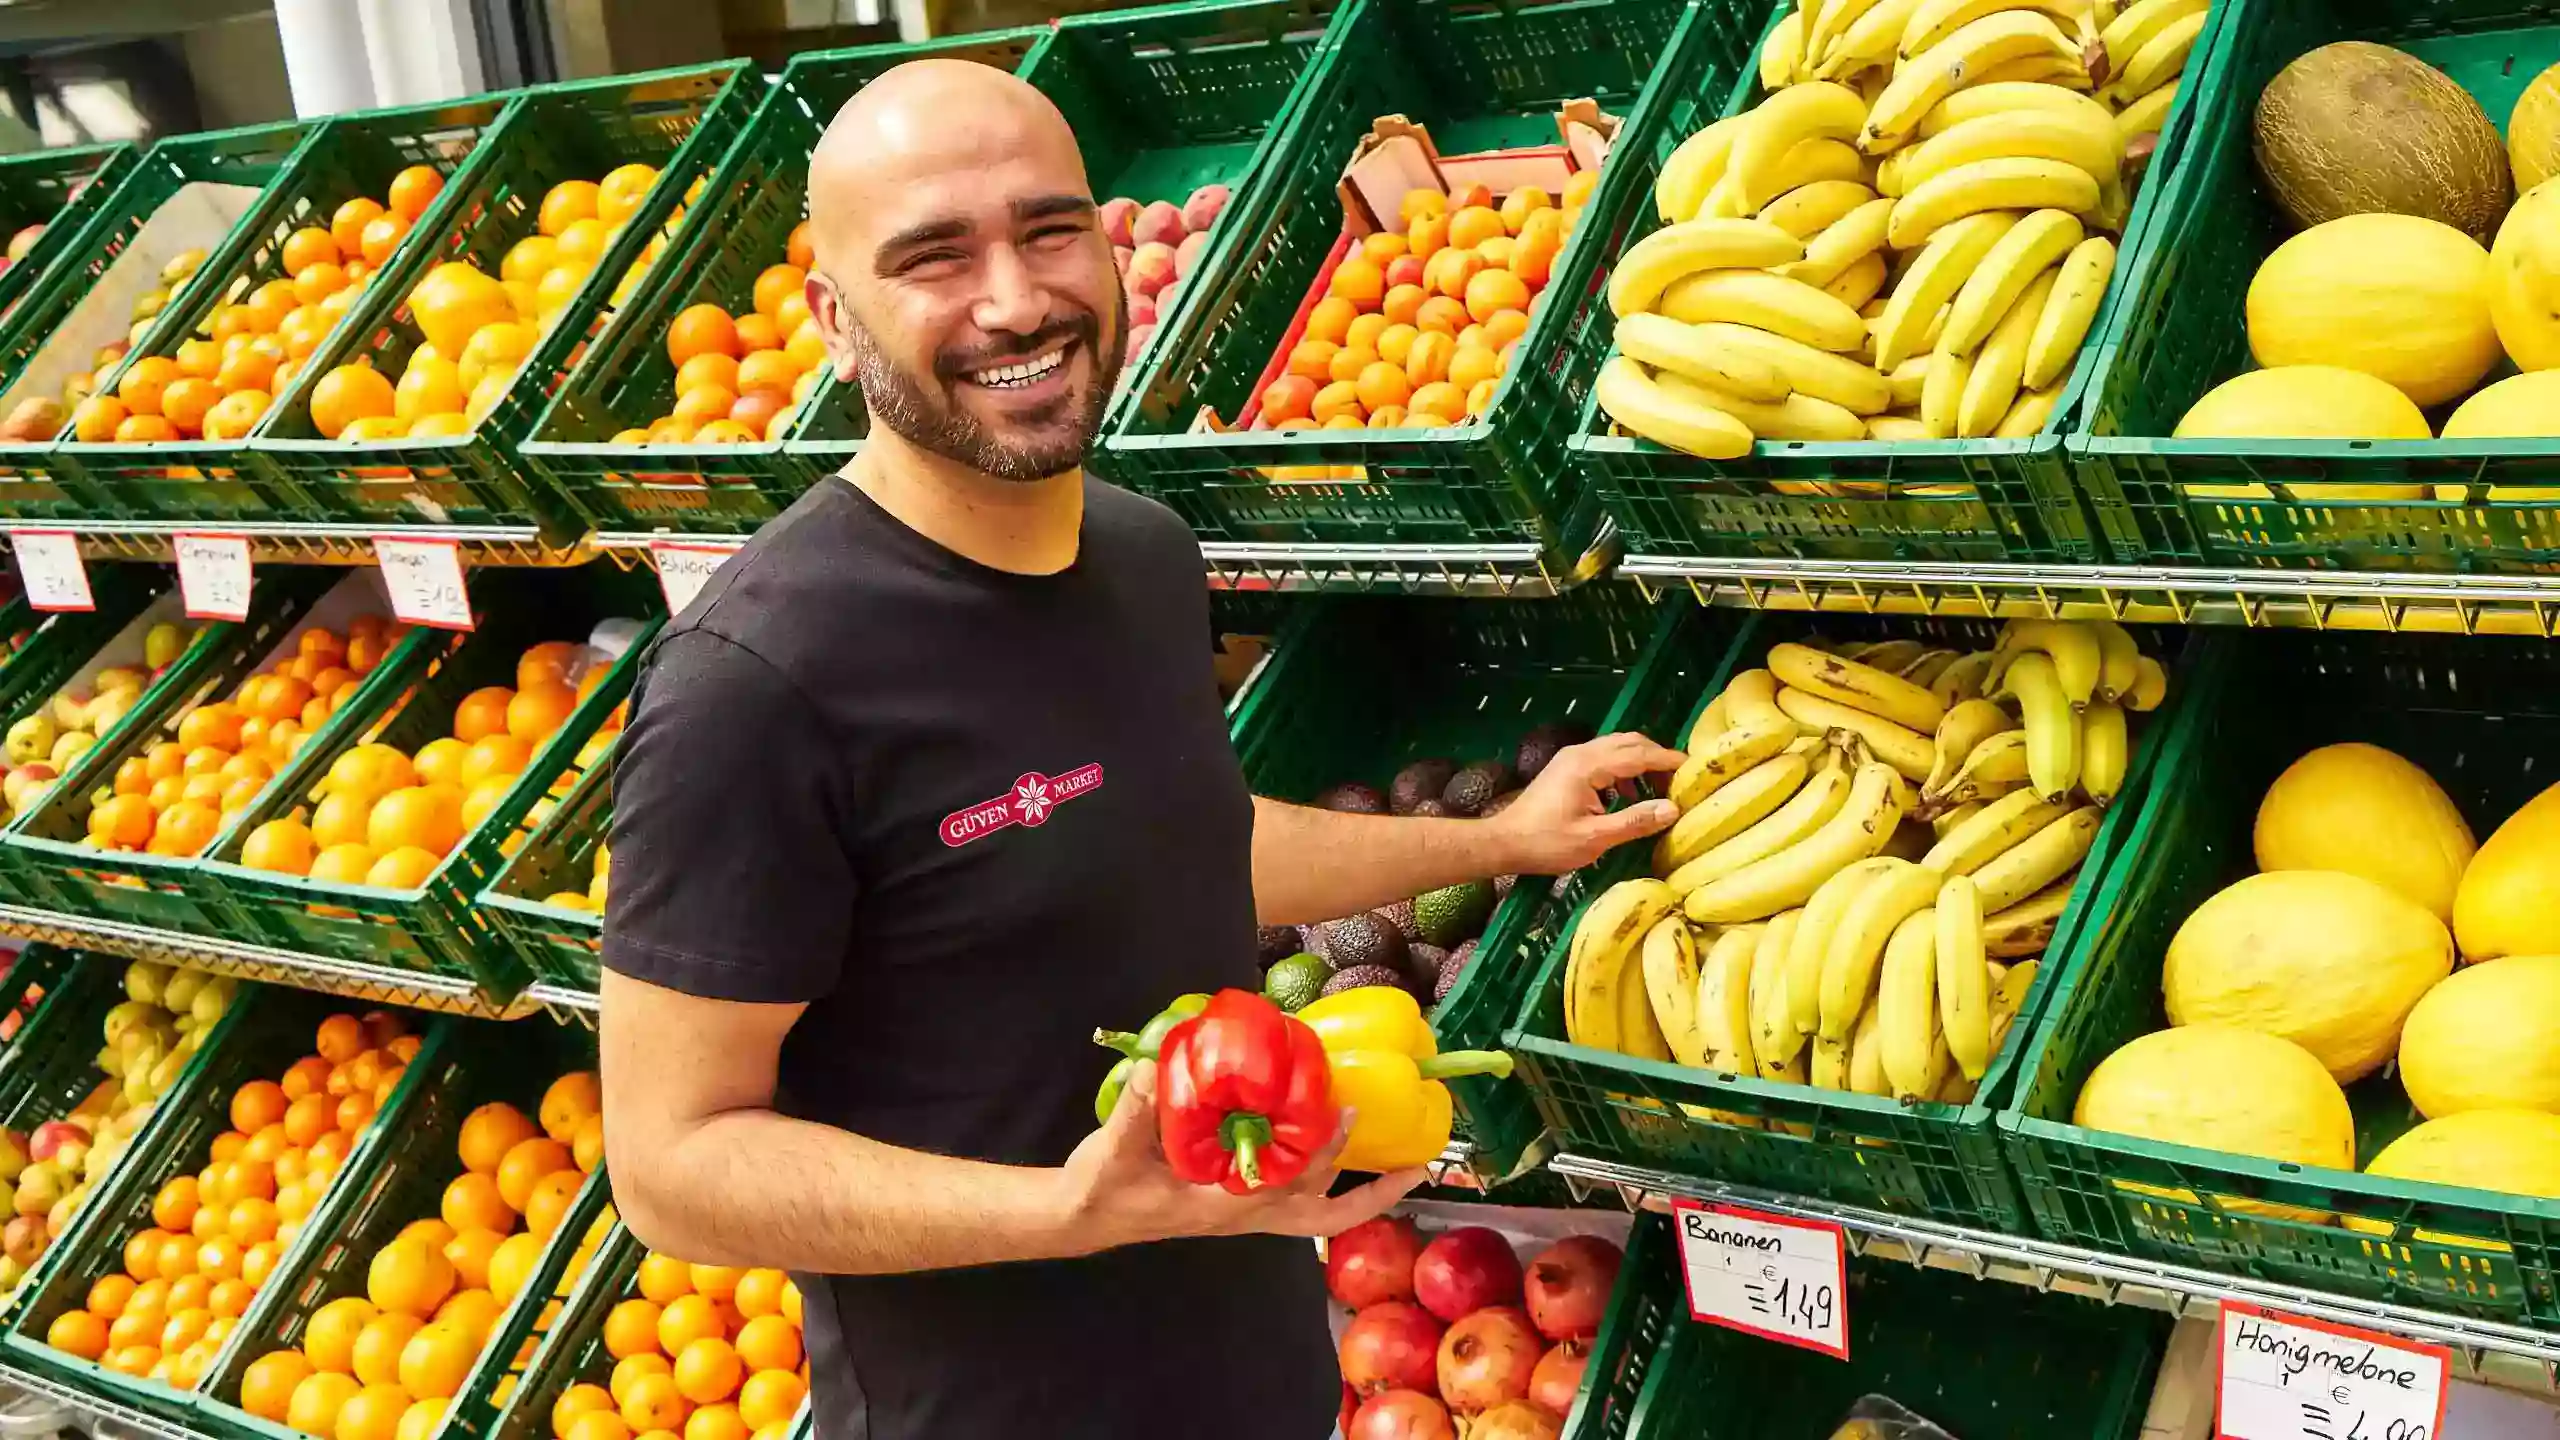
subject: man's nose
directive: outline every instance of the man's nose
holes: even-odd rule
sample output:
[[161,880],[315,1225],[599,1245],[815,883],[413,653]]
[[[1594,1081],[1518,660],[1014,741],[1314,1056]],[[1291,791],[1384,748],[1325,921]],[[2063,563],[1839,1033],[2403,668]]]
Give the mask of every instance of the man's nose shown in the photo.
[[1049,316],[1049,297],[1017,249],[1008,243],[990,247],[985,273],[985,287],[974,308],[973,321],[983,331],[1027,334],[1038,329]]

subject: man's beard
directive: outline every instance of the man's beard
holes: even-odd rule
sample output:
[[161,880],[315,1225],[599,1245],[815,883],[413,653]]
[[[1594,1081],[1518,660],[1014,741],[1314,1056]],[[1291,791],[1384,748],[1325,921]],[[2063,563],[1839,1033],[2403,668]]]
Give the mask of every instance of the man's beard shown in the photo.
[[[946,352],[936,357],[934,381],[919,381],[883,350],[858,320],[846,318],[861,394],[872,420],[918,447],[998,479],[1014,482],[1040,481],[1080,465],[1100,426],[1124,358],[1117,348],[1101,345],[1097,318],[1089,311],[1051,322],[1032,334],[974,352]],[[964,375],[1025,359],[1062,338],[1072,338],[1092,357],[1091,378],[1081,400],[1070,392],[1047,408],[1079,407],[1072,430],[1053,439],[1009,444],[952,399],[952,387]]]

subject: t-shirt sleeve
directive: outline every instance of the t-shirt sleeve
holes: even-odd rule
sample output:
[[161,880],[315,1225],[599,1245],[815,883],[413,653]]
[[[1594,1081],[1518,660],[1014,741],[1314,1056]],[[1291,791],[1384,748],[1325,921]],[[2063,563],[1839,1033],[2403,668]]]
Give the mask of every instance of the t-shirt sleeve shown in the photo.
[[705,998],[762,1003],[808,1002],[835,988],[848,942],[856,887],[840,824],[839,772],[815,706],[788,678],[751,651],[716,634],[692,629],[662,639],[652,656],[615,763],[610,878],[602,963],[618,973]]

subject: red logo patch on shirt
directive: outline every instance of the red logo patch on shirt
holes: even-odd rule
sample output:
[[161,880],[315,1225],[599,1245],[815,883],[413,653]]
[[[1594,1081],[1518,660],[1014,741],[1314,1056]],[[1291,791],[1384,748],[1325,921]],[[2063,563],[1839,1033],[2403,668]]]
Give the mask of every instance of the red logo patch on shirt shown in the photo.
[[940,824],[941,840],[949,847],[957,847],[1015,825],[1037,827],[1047,822],[1057,806],[1101,787],[1104,772],[1099,764],[1089,764],[1060,776],[1048,776],[1032,771],[1021,776],[1005,794],[949,814]]

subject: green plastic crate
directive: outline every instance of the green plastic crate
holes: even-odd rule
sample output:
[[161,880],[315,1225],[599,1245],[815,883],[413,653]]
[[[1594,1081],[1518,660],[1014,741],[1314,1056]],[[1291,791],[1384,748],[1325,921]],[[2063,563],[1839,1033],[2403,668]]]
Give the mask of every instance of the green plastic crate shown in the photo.
[[[321,1019],[353,1007],[332,997],[270,987],[242,986],[184,1077],[161,1101],[126,1161],[115,1168],[107,1189],[82,1209],[69,1234],[51,1248],[23,1290],[17,1313],[0,1347],[8,1362],[183,1424],[194,1415],[194,1395],[162,1381],[126,1375],[50,1347],[44,1338],[56,1316],[81,1305],[95,1280],[123,1270],[123,1250],[130,1237],[151,1226],[153,1200],[167,1180],[203,1169],[215,1138],[229,1128],[228,1107],[237,1088],[252,1079],[273,1079],[308,1052]],[[451,1022],[421,1023],[411,1016],[411,1028],[424,1034],[424,1046],[377,1117],[354,1145],[337,1175],[293,1242],[283,1248],[269,1281],[260,1288],[206,1375],[217,1373],[244,1336],[255,1333],[284,1292],[277,1278],[296,1274],[345,1222],[351,1196],[387,1155],[397,1155],[430,1076],[445,1059]]]
[[[2022,1230],[2024,1208],[2001,1155],[1993,1120],[2021,1061],[2030,1022],[2053,988],[2053,965],[2042,966],[2017,1019],[1970,1103],[1915,1103],[1636,1058],[1569,1042],[1563,1022],[1563,985],[1572,924],[1565,924],[1540,951],[1514,1028],[1505,1039],[1560,1148],[1578,1154],[1997,1230]],[[1701,622],[1715,612],[1693,610],[1692,628],[1671,641],[1678,658],[1656,669],[1654,682],[1631,697],[1624,723],[1676,747],[1705,705],[1738,672],[1758,665],[1771,645],[1817,633],[1840,639],[1920,638],[1960,647],[1989,648],[1997,634],[1990,622],[1826,617],[1818,628],[1800,617],[1761,617],[1731,643]],[[2194,651],[2183,659],[2165,649],[2170,632],[2147,638],[2171,671],[2170,697],[2138,735],[2125,788],[2103,823],[2047,955],[2054,956],[2093,905],[2107,857],[2120,842],[2152,777],[2163,725],[2181,703]],[[1651,840],[1624,845],[1586,873],[1573,918],[1610,883],[1650,874]]]
[[[2104,315],[2126,288],[2135,246],[2180,164],[2194,102],[2183,86],[2145,175],[2123,237],[2115,281],[2044,430],[2034,438],[1852,443],[1763,441],[1746,458],[1722,462],[1690,456],[1649,441],[1612,435],[1594,397],[1585,397],[1572,449],[1575,468],[1599,492],[1631,556],[1747,556],[1862,560],[2089,562],[2103,557],[2071,477],[2063,439],[2095,375]],[[1754,66],[1726,97],[1704,91],[1670,96],[1671,117],[1645,132],[1641,149],[1620,148],[1612,163],[1630,165],[1641,184],[1603,191],[1588,218],[1629,245],[1660,226],[1651,181],[1679,143],[1714,120],[1746,111],[1765,98]],[[1772,24],[1796,8],[1789,0],[1764,17]],[[2220,0],[2217,20],[2240,1]]]
[[1703,1323],[1673,1324],[1652,1352],[1630,1358],[1640,1385],[1626,1425],[1601,1428],[1577,1419],[1565,1431],[1570,1440],[1780,1440],[1830,1434],[1863,1396],[1883,1395],[1966,1440],[2133,1440],[2141,1434],[2170,1321],[2150,1311],[1978,1280],[1967,1275],[1859,1257],[1846,1266],[1847,1361]]
[[2204,65],[2190,154],[2118,287],[2122,298],[2099,332],[2100,368],[2071,444],[2077,478],[2117,561],[2202,565],[2458,571],[2543,569],[2560,560],[2560,488],[2514,497],[2504,487],[2560,482],[2560,440],[2426,441],[2171,439],[2178,421],[2203,393],[2252,365],[2244,321],[2246,292],[2260,262],[2291,233],[2254,177],[2251,131],[2259,91],[2286,63],[2320,45],[2351,38],[2394,45],[2443,70],[2473,93],[2502,127],[2523,87],[2560,56],[2560,10],[2497,0],[2235,0]]
[[[29,943],[6,961],[5,969],[0,969],[0,1091],[6,1090],[8,1069],[34,1047],[22,1045],[49,1003],[60,1007],[73,1003],[62,997],[67,986],[82,976],[81,953],[45,943]],[[0,1107],[6,1107],[5,1095],[0,1095]]]
[[[209,1372],[193,1403],[197,1426],[222,1436],[291,1440],[301,1433],[240,1408],[240,1386],[248,1367],[267,1353],[300,1346],[312,1315],[335,1298],[367,1294],[367,1268],[373,1256],[411,1222],[437,1218],[444,1189],[464,1171],[455,1148],[464,1119],[483,1104],[503,1102],[534,1116],[547,1087],[564,1073],[595,1067],[593,1032],[538,1018],[514,1022],[458,1021],[402,1125],[400,1147],[387,1151],[344,1201],[331,1232],[267,1288],[274,1302],[252,1310],[218,1368]],[[497,1412],[492,1393],[568,1269],[573,1254],[610,1200],[610,1188],[601,1169],[585,1177],[576,1200],[545,1244],[535,1272],[502,1310],[471,1370],[432,1434],[435,1440],[477,1440],[489,1432]]]
[[595,622],[616,615],[647,617],[656,607],[648,579],[603,566],[563,572],[482,572],[471,585],[481,627],[450,646],[427,646],[388,658],[366,682],[368,696],[383,696],[390,708],[350,704],[360,722],[336,731],[337,744],[311,744],[232,828],[229,838],[197,865],[191,884],[211,884],[265,933],[266,943],[302,953],[470,979],[501,1004],[527,983],[524,967],[470,902],[498,871],[501,844],[545,798],[549,777],[558,776],[628,694],[655,618],[559,730],[537,747],[531,763],[491,814],[464,837],[418,890],[396,891],[370,886],[338,886],[240,864],[245,837],[259,825],[302,806],[339,755],[357,743],[380,741],[412,754],[431,739],[449,735],[454,709],[469,692],[485,686],[513,686],[519,655],[545,639],[583,642]]
[[[2163,783],[2146,796],[2091,910],[2098,919],[2056,951],[2056,987],[2031,1040],[2022,1085],[1998,1123],[2038,1231],[2057,1241],[2376,1300],[2550,1328],[2560,1325],[2560,1202],[2277,1163],[2085,1129],[2070,1123],[2074,1101],[2090,1070],[2122,1044],[2166,1025],[2160,988],[2163,956],[2174,932],[2208,896],[2253,871],[2252,829],[2259,798],[2288,763],[2321,744],[2353,740],[2383,745],[2435,775],[2483,837],[2546,783],[2536,761],[2560,741],[2551,647],[2527,640],[2302,635],[2256,635],[2195,675],[2188,703],[2161,746]],[[2358,1120],[2357,1157],[2365,1162],[2419,1118],[2388,1072],[2347,1087]],[[2226,1201],[2236,1196],[2301,1206],[2391,1226],[2387,1237],[2251,1214]],[[2484,1236],[2505,1248],[2445,1241],[2444,1236]]]
[[[151,687],[124,724],[100,738],[44,800],[0,831],[0,856],[32,875],[49,909],[219,940],[259,943],[259,931],[218,888],[197,879],[197,856],[162,856],[134,851],[103,853],[87,846],[92,794],[109,785],[125,762],[177,737],[179,723],[199,706],[229,698],[276,653],[287,653],[314,622],[318,604],[342,587],[379,587],[375,571],[337,571],[284,565],[260,583],[244,623],[202,627],[202,651],[168,671],[175,687]],[[333,747],[388,703],[412,664],[393,653],[311,737],[314,748]],[[226,816],[204,853],[218,853],[254,827],[260,806]],[[434,630],[410,630],[401,642],[408,652],[439,646]],[[389,615],[389,602],[380,602],[378,615]]]
[[[626,429],[644,429],[673,409],[675,367],[663,343],[675,315],[695,304],[712,302],[735,316],[751,310],[755,278],[785,259],[789,234],[805,217],[808,160],[826,124],[854,91],[890,67],[923,56],[968,59],[1014,71],[1047,31],[1025,28],[931,42],[801,54],[795,57],[692,206],[643,292],[614,316],[532,425],[522,453],[595,526],[601,530],[736,534],[750,531],[786,506],[821,473],[777,440],[735,445],[616,445],[611,438]],[[848,387],[840,398],[812,395],[790,428],[843,439],[862,433],[859,397]]]
[[[763,81],[744,61],[535,87],[527,89],[443,199],[451,208],[432,245],[397,258],[269,413],[249,442],[256,457],[338,521],[393,524],[542,526],[564,540],[579,528],[564,506],[531,478],[514,451],[627,273],[666,226],[688,187],[707,172],[741,130]],[[361,360],[395,381],[423,337],[409,313],[407,295],[436,263],[469,261],[494,278],[509,247],[537,231],[535,220],[544,193],[564,179],[599,180],[616,166],[637,161],[660,166],[661,175],[560,318],[544,333],[502,398],[469,435],[359,442],[323,439],[309,415],[310,394],[332,367]]]
[[41,224],[45,230],[26,255],[0,271],[0,328],[15,322],[15,308],[56,261],[73,252],[82,231],[141,160],[142,148],[130,143],[113,143],[33,151],[0,159],[0,226],[14,233],[27,226]]
[[[275,188],[322,126],[322,121],[291,121],[172,138],[153,145],[105,199],[56,264],[39,277],[0,328],[0,379],[11,386],[155,215],[179,190],[198,182],[248,187],[262,192],[257,201],[154,318],[133,352],[147,354],[172,349],[183,333],[182,317],[209,308],[249,253],[256,214],[279,200]],[[42,442],[0,443],[0,516],[16,520],[101,518],[150,519],[154,514],[100,488],[65,451],[68,425],[62,434]],[[265,514],[265,505],[244,474],[202,483],[236,499],[242,515]],[[120,364],[96,374],[97,390],[109,391]],[[121,333],[101,337],[100,343],[127,338]]]
[[[1724,92],[1756,33],[1739,0],[1587,0],[1489,5],[1446,0],[1353,0],[1329,37],[1317,79],[1276,154],[1222,227],[1221,257],[1188,283],[1099,463],[1111,476],[1168,502],[1207,540],[1288,544],[1531,545],[1561,574],[1595,538],[1599,503],[1566,475],[1564,444],[1607,340],[1596,275],[1614,239],[1589,222],[1573,232],[1486,415],[1432,431],[1186,433],[1203,405],[1230,419],[1240,415],[1342,237],[1338,176],[1376,117],[1399,113],[1428,126],[1439,151],[1450,156],[1556,141],[1555,109],[1567,99],[1590,98],[1624,119],[1615,144],[1641,154],[1676,95]],[[1604,166],[1587,219],[1619,209],[1637,181],[1632,167]],[[1271,467],[1360,466],[1365,480],[1274,480]]]
[[609,758],[588,768],[548,818],[535,825],[474,903],[541,982],[586,995],[598,992],[602,917],[599,911],[549,903],[548,897],[570,890],[584,892],[593,878],[597,848],[607,840],[610,828],[612,767]]
[[[1537,724],[1577,721],[1602,734],[1622,724],[1616,698],[1644,672],[1659,621],[1629,587],[1597,587],[1555,599],[1485,603],[1380,597],[1331,597],[1310,601],[1282,638],[1271,666],[1237,710],[1230,730],[1246,780],[1256,795],[1303,803],[1337,782],[1361,782],[1384,790],[1398,768],[1419,758],[1510,759],[1521,736]],[[1473,963],[1431,1017],[1443,1049],[1497,1047],[1528,974],[1573,903],[1569,883],[1561,897],[1543,880],[1528,877],[1513,885],[1487,922]],[[1475,1143],[1477,1177],[1500,1181],[1532,1162],[1542,1126],[1528,1095],[1516,1080],[1466,1077],[1450,1080],[1462,1137]]]

